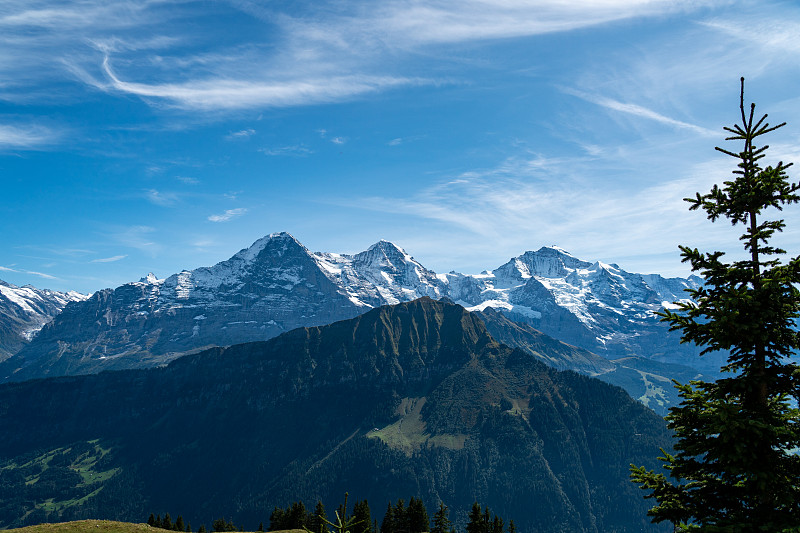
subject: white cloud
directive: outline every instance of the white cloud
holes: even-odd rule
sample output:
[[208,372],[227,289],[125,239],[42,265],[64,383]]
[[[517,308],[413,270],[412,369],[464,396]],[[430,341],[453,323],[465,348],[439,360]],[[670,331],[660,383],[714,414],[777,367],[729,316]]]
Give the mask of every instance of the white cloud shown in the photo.
[[257,132],[253,129],[246,129],[235,132],[232,132],[225,137],[228,140],[246,139],[255,134]]
[[717,132],[706,128],[668,117],[655,111],[636,104],[626,103],[620,102],[613,99],[587,93],[573,89],[563,88],[564,92],[611,110],[647,119],[675,127],[690,130],[705,136],[718,136]]
[[[336,102],[402,86],[429,84],[435,80],[397,74],[402,54],[440,43],[456,43],[487,39],[504,39],[572,30],[619,20],[695,10],[723,0],[606,0],[566,2],[562,0],[465,0],[461,2],[406,0],[367,3],[352,1],[310,3],[290,14],[280,12],[278,7],[256,7],[251,1],[232,1],[227,5],[240,10],[264,26],[264,39],[221,46],[206,40],[196,32],[195,7],[189,2],[106,2],[99,0],[70,0],[56,3],[43,0],[8,0],[0,18],[0,70],[18,86],[52,80],[55,71],[101,90],[136,95],[154,105],[189,109],[229,111],[257,107],[279,107]],[[31,92],[19,89],[13,97],[23,99]],[[65,98],[69,91],[53,92],[48,97]]]
[[785,60],[792,61],[791,56],[800,55],[800,34],[797,30],[797,21],[791,17],[782,18],[759,15],[743,20],[718,18],[702,23],[706,26],[724,33],[730,38],[738,40],[748,41],[762,48],[790,54]]
[[177,194],[169,192],[161,192],[155,189],[146,190],[146,197],[148,201],[156,205],[167,207],[173,206],[178,202],[179,198]]
[[50,128],[36,125],[4,125],[0,124],[0,149],[8,148],[11,149],[38,149],[58,142],[62,136],[62,134]]
[[93,263],[106,263],[115,262],[123,259],[127,257],[127,255],[118,255],[112,257],[95,259],[90,262]]
[[402,77],[361,75],[341,76],[328,78],[316,77],[288,80],[252,79],[233,80],[225,78],[194,79],[182,82],[159,84],[152,84],[122,81],[111,69],[107,55],[103,62],[103,68],[111,83],[111,87],[120,92],[167,101],[175,106],[188,109],[217,110],[232,110],[256,107],[282,107],[333,102],[398,86],[421,84],[424,80]]
[[286,146],[269,148],[263,148],[258,150],[268,156],[291,156],[300,157],[309,155],[315,153],[311,149],[303,145],[290,145]]
[[[688,269],[679,261],[678,244],[687,244],[705,249],[736,250],[738,233],[727,224],[709,224],[703,215],[689,211],[684,199],[696,191],[705,192],[729,176],[731,168],[715,155],[711,160],[671,167],[656,160],[647,172],[639,162],[650,154],[634,154],[629,168],[616,167],[617,173],[632,173],[636,179],[607,179],[603,166],[618,163],[616,153],[609,153],[602,157],[547,158],[542,156],[509,158],[492,168],[466,172],[405,197],[375,197],[339,200],[338,204],[402,217],[404,228],[427,227],[425,233],[432,242],[440,235],[447,235],[446,253],[462,254],[456,260],[475,261],[468,254],[509,258],[533,247],[556,244],[580,257],[613,262],[625,258],[631,270],[644,272],[652,271],[655,257],[662,265],[655,270],[674,275],[687,275]],[[415,231],[408,231],[408,246],[427,247],[429,254],[441,254],[434,245],[427,246]]]
[[115,242],[121,245],[137,249],[153,254],[157,253],[162,249],[161,245],[151,238],[151,235],[157,232],[156,228],[143,225],[137,225],[124,228],[110,235]]
[[61,279],[52,275],[35,271],[26,270],[22,269],[15,269],[7,267],[0,266],[0,271],[3,271],[15,273],[19,273],[37,276],[46,279],[56,280]]
[[247,213],[247,209],[245,208],[228,209],[222,214],[209,216],[207,220],[214,222],[225,222],[237,217],[241,216]]
[[200,183],[200,179],[199,181],[198,179],[191,177],[180,176],[176,178],[183,183],[190,185],[196,185]]
[[332,139],[331,138],[331,142],[335,144],[340,145],[344,144],[347,142],[347,138],[345,137],[336,137]]

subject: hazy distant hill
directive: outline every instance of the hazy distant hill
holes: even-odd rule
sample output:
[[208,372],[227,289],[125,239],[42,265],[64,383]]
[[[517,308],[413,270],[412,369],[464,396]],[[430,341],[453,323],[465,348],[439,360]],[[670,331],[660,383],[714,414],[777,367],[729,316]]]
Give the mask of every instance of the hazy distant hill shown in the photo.
[[347,489],[353,498],[369,498],[374,510],[384,509],[387,501],[418,494],[432,510],[440,500],[451,507],[457,520],[461,520],[476,499],[504,517],[513,517],[521,531],[656,531],[645,517],[648,505],[628,478],[628,464],[652,464],[660,446],[669,447],[670,438],[662,420],[617,388],[573,372],[557,372],[529,354],[495,342],[478,317],[459,306],[425,299],[383,308],[328,326],[298,329],[271,340],[210,350],[178,359],[167,367],[0,385],[0,460],[0,526],[30,521],[92,517],[137,520],[155,510],[173,510],[197,523],[231,515],[248,528],[267,519],[272,507],[296,500],[336,502]]

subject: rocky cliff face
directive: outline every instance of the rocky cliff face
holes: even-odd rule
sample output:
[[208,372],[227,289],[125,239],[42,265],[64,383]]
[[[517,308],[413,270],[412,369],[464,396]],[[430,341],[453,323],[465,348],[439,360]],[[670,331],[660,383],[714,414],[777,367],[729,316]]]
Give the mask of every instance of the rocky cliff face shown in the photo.
[[356,255],[310,252],[287,233],[266,236],[228,260],[211,267],[181,272],[161,280],[151,275],[113,290],[98,291],[91,299],[70,306],[38,334],[32,343],[0,366],[0,380],[19,380],[45,376],[91,373],[106,369],[136,368],[160,365],[183,354],[217,344],[221,346],[268,339],[297,327],[321,325],[355,316],[377,306],[408,301],[425,296],[451,299],[471,310],[495,309],[566,342],[600,354],[609,359],[634,356],[711,368],[719,366],[712,358],[699,359],[693,346],[680,345],[678,335],[670,334],[652,313],[682,296],[683,289],[696,285],[698,280],[666,279],[656,275],[630,274],[613,265],[584,262],[557,248],[545,248],[516,257],[497,269],[477,275],[435,274],[392,243],[382,241]]

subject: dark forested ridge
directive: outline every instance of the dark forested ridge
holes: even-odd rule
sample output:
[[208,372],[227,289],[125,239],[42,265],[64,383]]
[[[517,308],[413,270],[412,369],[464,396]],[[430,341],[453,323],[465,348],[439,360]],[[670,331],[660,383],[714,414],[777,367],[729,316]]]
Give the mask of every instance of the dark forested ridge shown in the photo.
[[[526,353],[498,343],[489,335],[482,321],[459,306],[426,299],[385,307],[329,326],[297,329],[269,341],[213,349],[179,359],[164,368],[115,372],[4,385],[0,389],[0,526],[88,517],[138,520],[155,510],[180,510],[199,524],[224,515],[253,530],[273,508],[297,500],[335,502],[346,490],[356,499],[368,498],[376,508],[414,494],[433,510],[443,501],[456,525],[463,526],[473,502],[482,501],[501,516],[513,517],[519,532],[568,531],[656,531],[645,516],[646,503],[627,477],[629,463],[650,464],[659,447],[669,447],[669,436],[662,420],[620,389],[576,373],[555,371]],[[37,486],[60,464],[64,491],[45,501]]]

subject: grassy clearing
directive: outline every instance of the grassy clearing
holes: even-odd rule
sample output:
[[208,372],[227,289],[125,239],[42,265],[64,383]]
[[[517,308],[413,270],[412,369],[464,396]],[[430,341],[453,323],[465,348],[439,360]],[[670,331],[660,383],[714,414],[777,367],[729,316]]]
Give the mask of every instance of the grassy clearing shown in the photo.
[[426,398],[404,398],[397,410],[397,414],[401,416],[399,420],[381,429],[375,428],[366,434],[366,438],[377,438],[393,449],[401,450],[409,456],[421,448],[434,446],[452,449],[463,449],[467,435],[449,435],[445,434],[431,436],[427,431],[426,423],[422,420],[421,411],[426,402]]
[[[104,520],[83,520],[70,522],[42,524],[15,529],[5,530],[10,533],[167,533],[166,530],[152,527],[144,523],[137,524]],[[305,530],[295,529],[272,533],[305,533]]]
[[146,524],[136,524],[103,520],[83,520],[71,522],[49,524],[42,524],[15,529],[5,530],[9,532],[28,533],[137,533],[141,533],[145,532],[154,533],[161,531]]
[[[37,510],[43,510],[49,513],[58,513],[70,507],[83,504],[102,490],[105,483],[119,472],[119,468],[109,468],[109,462],[102,460],[112,451],[111,447],[103,447],[98,440],[76,442],[70,446],[52,449],[33,457],[28,455],[21,459],[12,460],[0,465],[0,472],[18,472],[22,474],[24,481],[20,480],[17,490],[26,500],[24,517]],[[40,483],[44,483],[44,488],[40,488]]]

